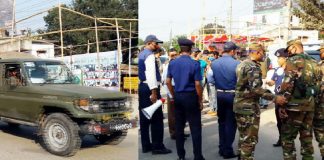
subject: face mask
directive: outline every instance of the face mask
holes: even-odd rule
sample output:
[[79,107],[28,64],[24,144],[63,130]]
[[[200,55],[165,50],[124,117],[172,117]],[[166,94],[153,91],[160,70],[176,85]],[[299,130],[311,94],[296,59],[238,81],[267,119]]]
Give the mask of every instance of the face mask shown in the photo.
[[208,57],[208,60],[211,61],[215,60],[215,58],[213,57]]

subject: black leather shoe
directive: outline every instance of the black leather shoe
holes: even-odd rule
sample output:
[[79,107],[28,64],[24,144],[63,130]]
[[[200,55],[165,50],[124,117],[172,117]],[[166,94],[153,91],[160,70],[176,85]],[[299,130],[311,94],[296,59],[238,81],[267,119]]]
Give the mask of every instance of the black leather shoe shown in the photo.
[[[176,137],[175,136],[173,137],[174,136],[169,137],[173,140],[176,140]],[[190,135],[185,136],[187,135],[184,136],[184,140],[187,140],[187,137],[191,135],[189,134]]]
[[236,154],[230,154],[228,155],[223,155],[224,160],[225,159],[229,159],[234,158],[239,156]]
[[173,152],[169,149],[165,148],[162,149],[154,150],[152,150],[152,153],[153,155],[158,154],[168,154]]
[[147,153],[153,150],[150,148],[143,148],[142,151],[142,153]]
[[280,139],[279,141],[278,139],[277,143],[273,144],[273,147],[278,147],[282,146]]

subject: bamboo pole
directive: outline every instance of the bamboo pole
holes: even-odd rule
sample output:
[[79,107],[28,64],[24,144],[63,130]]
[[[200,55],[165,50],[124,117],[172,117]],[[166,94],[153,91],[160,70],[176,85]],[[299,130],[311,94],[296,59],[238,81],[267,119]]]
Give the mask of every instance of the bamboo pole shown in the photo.
[[59,1],[59,7],[58,5],[59,9],[59,18],[60,32],[60,36],[61,50],[61,59],[63,60],[64,53],[63,46],[64,48],[63,40],[62,21],[61,8],[61,4]]
[[95,17],[94,21],[95,19],[95,31],[96,41],[96,45],[97,59],[97,65],[99,66],[100,65],[99,50],[99,46],[98,33],[97,24],[97,20]]
[[[127,19],[121,18],[117,18],[117,19],[117,20],[128,21],[138,21],[138,19]],[[98,19],[103,20],[115,20],[116,18],[98,18]]]
[[[129,25],[130,23],[129,36],[129,79],[131,76],[131,42],[132,38],[131,40],[132,34],[131,30],[132,32],[132,24],[130,21]],[[132,90],[131,92],[132,88],[132,83],[131,82],[132,82],[130,79],[130,89],[129,89],[130,94],[132,94]]]
[[121,48],[120,41],[119,30],[118,23],[118,19],[116,18],[115,20],[116,26],[117,42],[117,59],[118,75],[118,88],[120,92],[121,89],[121,75],[120,60]]

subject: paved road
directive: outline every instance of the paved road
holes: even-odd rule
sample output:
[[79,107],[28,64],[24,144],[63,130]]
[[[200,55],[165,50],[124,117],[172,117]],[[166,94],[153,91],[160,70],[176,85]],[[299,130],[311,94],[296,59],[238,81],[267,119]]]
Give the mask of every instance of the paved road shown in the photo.
[[53,155],[44,150],[39,144],[34,141],[38,138],[35,136],[36,128],[33,127],[21,126],[19,128],[15,129],[8,127],[6,123],[0,122],[0,160],[65,160],[132,160],[136,157],[138,157],[138,152],[137,135],[138,129],[130,129],[127,136],[120,144],[116,145],[103,145],[99,144],[93,136],[86,136],[83,141],[81,150],[79,150],[75,156],[66,158],[61,157]]
[[[261,115],[261,126],[259,134],[259,142],[256,147],[255,156],[255,160],[282,160],[282,149],[272,147],[272,144],[276,142],[278,135],[276,127],[276,122],[274,114],[274,109],[273,107],[270,109],[264,110]],[[203,126],[203,131],[202,135],[203,141],[203,153],[206,159],[215,160],[219,160],[223,158],[218,155],[218,129],[217,118],[206,114],[202,116]],[[169,136],[167,124],[167,120],[165,118],[164,123],[165,127],[164,131],[164,144],[174,152],[172,154],[164,155],[151,155],[151,153],[147,153],[145,154],[141,153],[141,147],[139,143],[139,159],[144,160],[167,160],[177,159],[176,149],[175,145],[175,141],[170,139]],[[186,150],[187,154],[186,156],[189,160],[193,159],[191,137],[186,142]],[[315,147],[315,160],[319,160],[320,158],[318,146],[317,142],[314,141],[313,143]],[[297,150],[298,154],[300,154],[299,147]],[[300,144],[297,140],[297,146],[300,146]],[[234,147],[237,148],[237,144],[235,142]],[[237,143],[237,135],[235,141]],[[189,132],[188,128],[185,129]]]

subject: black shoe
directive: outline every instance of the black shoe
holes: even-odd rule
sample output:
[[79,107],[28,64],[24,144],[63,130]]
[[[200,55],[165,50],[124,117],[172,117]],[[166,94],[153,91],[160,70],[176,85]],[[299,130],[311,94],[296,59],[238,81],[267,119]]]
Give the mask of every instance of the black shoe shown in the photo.
[[143,148],[142,151],[142,153],[147,153],[153,150],[150,148]]
[[[191,136],[189,135],[191,134],[185,134],[184,136],[184,140],[187,140],[187,137]],[[173,140],[176,140],[176,137],[174,136],[169,137]]]
[[278,147],[282,146],[280,139],[279,141],[278,139],[277,143],[273,144],[273,147]]
[[223,152],[219,151],[218,154],[223,157],[224,156]]
[[184,136],[185,138],[190,137],[190,134],[184,134]]
[[154,150],[152,150],[152,153],[153,155],[158,154],[168,154],[173,152],[169,149],[165,148],[162,149]]
[[238,155],[233,153],[234,154],[224,155],[223,156],[224,159],[229,159],[233,158],[238,157]]

